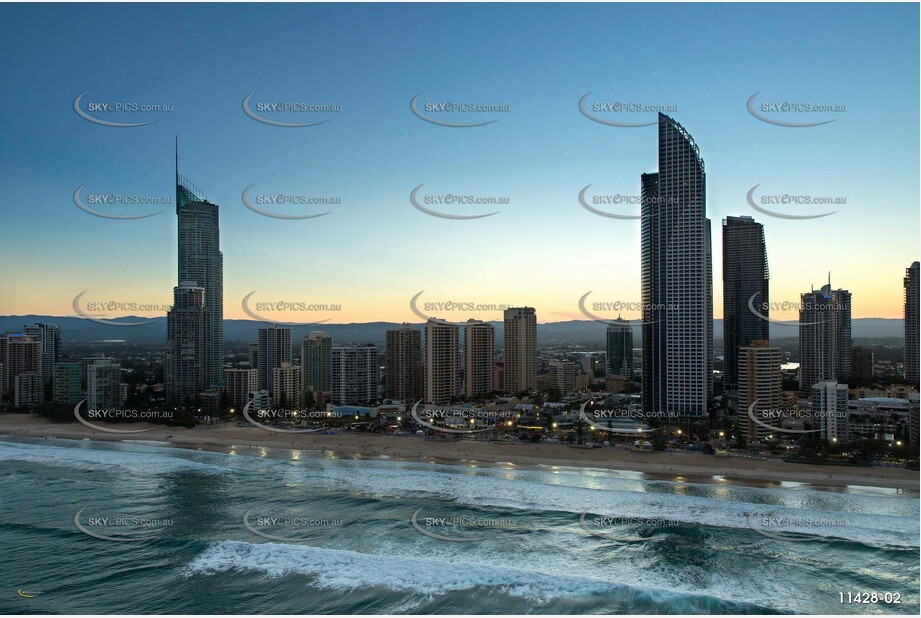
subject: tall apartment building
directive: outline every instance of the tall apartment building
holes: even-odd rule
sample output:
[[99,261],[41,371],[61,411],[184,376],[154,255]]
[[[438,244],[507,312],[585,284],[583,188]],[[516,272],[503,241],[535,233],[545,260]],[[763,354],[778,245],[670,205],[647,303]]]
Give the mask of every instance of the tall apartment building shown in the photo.
[[753,415],[767,425],[779,425],[781,419],[776,416],[783,406],[781,365],[782,361],[781,349],[769,346],[766,340],[760,340],[738,349],[738,364],[736,374],[738,378],[738,414],[739,428],[746,442],[762,441],[772,432],[751,420],[749,413],[750,408]]
[[464,392],[467,398],[484,397],[495,390],[494,379],[495,347],[495,328],[492,324],[476,320],[469,320],[464,326],[464,375],[465,387]]
[[88,367],[87,405],[89,410],[108,410],[120,408],[123,402],[123,391],[121,381],[121,365],[108,360],[96,362]]
[[[219,207],[209,201],[207,197],[187,179],[179,174],[178,145],[177,139],[176,164],[176,208],[178,224],[178,283],[187,282],[202,289],[204,294],[203,306],[207,309],[203,374],[205,387],[220,387],[222,378],[224,337],[223,332],[223,257],[220,247]],[[184,335],[179,336],[183,339],[189,339]]]
[[504,391],[512,393],[536,390],[537,342],[537,326],[535,309],[531,307],[507,308],[504,312],[504,346],[503,351],[504,373]]
[[279,367],[272,368],[272,404],[274,408],[291,409],[298,408],[300,404],[301,371],[301,367],[295,366],[288,362],[285,362]]
[[904,296],[904,370],[906,381],[917,388],[919,384],[919,356],[921,356],[921,342],[919,342],[919,269],[921,265],[917,260],[907,269],[903,280]]
[[24,326],[22,333],[41,343],[41,371],[45,386],[53,384],[54,364],[61,360],[62,350],[61,325],[38,323],[30,326]]
[[81,400],[82,392],[81,384],[82,378],[82,369],[80,363],[55,363],[53,371],[53,402],[61,404],[76,404]]
[[4,391],[8,399],[14,399],[15,393],[15,380],[17,376],[23,373],[33,372],[41,374],[41,364],[42,360],[41,347],[41,342],[35,340],[31,337],[23,334],[8,333],[0,336],[0,364],[2,368],[5,386]]
[[167,345],[164,367],[164,380],[168,402],[176,404],[187,404],[192,402],[208,387],[207,364],[209,326],[206,308],[206,294],[204,288],[190,281],[184,281],[174,289],[173,305],[167,314]]
[[606,332],[606,376],[620,376],[632,381],[633,373],[633,331],[629,321],[619,318],[608,324]]
[[840,384],[832,380],[823,380],[813,384],[811,388],[811,406],[814,429],[821,429],[820,437],[833,442],[846,443],[849,437],[848,424],[848,388],[846,384]]
[[333,403],[338,405],[357,404],[368,404],[378,400],[378,389],[380,381],[380,369],[377,346],[370,344],[353,347],[345,347],[333,346],[332,351],[332,376],[331,399]]
[[459,327],[438,319],[429,319],[425,326],[425,375],[424,386],[426,403],[439,405],[450,403],[451,399],[460,394],[459,347]]
[[228,405],[240,412],[249,400],[249,396],[251,392],[258,390],[257,368],[229,368],[224,370],[224,388],[226,392]]
[[706,191],[704,162],[693,137],[676,121],[660,112],[658,126],[658,173],[642,174],[641,265],[641,282],[643,313],[642,407],[645,413],[664,414],[692,419],[706,419],[713,386],[713,335],[712,262],[710,222],[706,215]]
[[330,392],[332,384],[332,337],[323,332],[316,331],[305,336],[301,344],[302,390],[305,392],[309,391],[317,394],[317,401],[321,399],[322,393]]
[[257,369],[258,389],[274,393],[273,382],[273,369],[280,367],[285,363],[292,364],[292,332],[290,328],[273,325],[269,327],[258,329],[258,336]]
[[384,398],[416,403],[424,398],[424,372],[422,360],[422,332],[412,328],[410,324],[404,323],[401,328],[386,331],[385,380]]
[[846,382],[851,376],[852,339],[851,334],[851,294],[846,290],[832,290],[829,282],[818,291],[813,290],[802,294],[799,315],[800,375],[800,394],[804,397],[810,396],[812,385],[819,382],[828,380]]
[[765,317],[769,317],[769,274],[763,226],[747,216],[729,217],[723,220],[722,234],[723,252],[723,335],[724,368],[723,383],[726,390],[738,385],[739,350],[757,341],[769,341],[769,322],[759,316],[749,308],[749,302]]

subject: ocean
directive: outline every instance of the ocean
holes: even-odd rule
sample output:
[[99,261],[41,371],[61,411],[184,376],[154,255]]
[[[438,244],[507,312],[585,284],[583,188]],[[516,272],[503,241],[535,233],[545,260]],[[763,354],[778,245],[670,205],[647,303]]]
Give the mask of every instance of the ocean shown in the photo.
[[276,451],[244,447],[224,453],[171,448],[139,441],[117,443],[0,437],[0,613],[316,613],[592,614],[615,613],[919,613],[919,495],[866,487],[818,489],[794,483],[763,487],[650,479],[639,473],[579,468],[454,465],[335,458],[326,451]]

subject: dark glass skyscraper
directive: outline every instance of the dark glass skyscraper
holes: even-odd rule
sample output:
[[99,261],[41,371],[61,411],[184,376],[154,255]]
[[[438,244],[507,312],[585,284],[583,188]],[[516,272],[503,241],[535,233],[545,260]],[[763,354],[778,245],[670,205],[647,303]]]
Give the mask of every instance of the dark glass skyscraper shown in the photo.
[[204,372],[205,387],[222,386],[223,348],[223,256],[220,250],[219,207],[208,200],[201,191],[178,172],[178,150],[177,146],[176,169],[176,202],[178,222],[178,280],[180,284],[191,283],[204,288],[204,302],[207,315],[207,337]]
[[769,314],[769,274],[763,226],[747,216],[724,218],[722,229],[723,263],[723,311],[724,387],[731,388],[738,386],[738,361],[740,348],[750,346],[754,341],[769,341],[769,322],[760,318],[749,308],[749,301],[766,318]]
[[642,174],[641,261],[643,316],[643,408],[645,412],[693,418],[706,418],[712,392],[713,339],[712,322],[712,264],[710,222],[706,215],[706,196],[704,163],[694,139],[678,122],[663,114],[659,114],[658,131],[658,173]]
[[903,279],[904,293],[904,373],[906,381],[917,388],[919,384],[919,356],[921,352],[919,348],[919,270],[921,270],[921,263],[915,260],[907,270]]
[[632,380],[633,374],[633,336],[632,327],[628,321],[619,318],[608,324],[606,332],[606,375],[611,376],[621,376]]

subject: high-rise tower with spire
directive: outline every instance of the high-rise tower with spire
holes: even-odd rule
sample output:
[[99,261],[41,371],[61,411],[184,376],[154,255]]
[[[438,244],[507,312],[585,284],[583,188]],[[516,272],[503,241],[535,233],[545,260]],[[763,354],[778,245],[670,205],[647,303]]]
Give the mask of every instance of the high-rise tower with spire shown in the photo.
[[194,285],[204,289],[204,306],[206,314],[206,337],[203,364],[204,387],[216,387],[222,385],[223,347],[223,256],[220,250],[219,207],[213,203],[193,184],[179,173],[178,136],[176,142],[176,208],[178,223],[178,281],[180,285]]

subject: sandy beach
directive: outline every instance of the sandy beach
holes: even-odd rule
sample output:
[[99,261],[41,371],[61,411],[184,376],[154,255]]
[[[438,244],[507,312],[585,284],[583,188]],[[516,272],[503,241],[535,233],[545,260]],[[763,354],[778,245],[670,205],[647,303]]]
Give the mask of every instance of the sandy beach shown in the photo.
[[163,442],[175,447],[267,456],[266,450],[310,450],[329,457],[415,461],[449,464],[536,467],[583,467],[644,473],[648,478],[695,482],[741,484],[756,486],[779,486],[783,483],[798,483],[828,487],[858,486],[894,489],[910,493],[919,492],[919,473],[902,468],[821,466],[789,463],[773,458],[719,457],[688,451],[639,452],[620,447],[582,448],[550,443],[502,443],[472,440],[435,439],[411,435],[398,436],[356,432],[336,432],[332,435],[313,433],[274,433],[254,427],[169,427],[140,423],[112,425],[119,430],[149,430],[142,433],[120,434],[97,431],[78,423],[53,423],[41,417],[19,414],[0,414],[0,435],[38,438],[87,439],[102,441],[141,441]]

